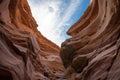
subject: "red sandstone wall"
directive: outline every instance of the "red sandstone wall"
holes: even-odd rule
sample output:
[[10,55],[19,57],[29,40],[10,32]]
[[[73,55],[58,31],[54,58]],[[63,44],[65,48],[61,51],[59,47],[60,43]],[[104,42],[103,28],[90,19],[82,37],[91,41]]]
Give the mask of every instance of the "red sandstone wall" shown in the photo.
[[33,17],[32,16],[30,9],[26,0],[0,0],[0,80],[55,80],[60,78],[64,75],[63,72],[64,68],[63,68],[61,60],[59,56],[59,52],[60,48],[50,41],[48,40],[44,37],[41,34],[37,29],[37,25]]
[[61,53],[61,57],[64,65],[66,69],[66,73],[68,78],[68,80],[119,80],[120,78],[120,54],[120,0],[92,0],[87,10],[84,14],[81,19],[70,28],[67,33],[72,36],[72,38],[67,40],[66,41],[62,43]]

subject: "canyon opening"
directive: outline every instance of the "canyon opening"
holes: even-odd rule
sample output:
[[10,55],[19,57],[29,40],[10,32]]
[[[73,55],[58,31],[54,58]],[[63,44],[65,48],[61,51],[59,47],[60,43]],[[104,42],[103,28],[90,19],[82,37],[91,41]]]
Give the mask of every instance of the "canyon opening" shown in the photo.
[[90,0],[75,0],[77,1],[73,0],[34,0],[36,1],[32,0],[28,0],[33,16],[35,19],[38,25],[38,28],[37,28],[41,33],[43,35],[48,39],[50,40],[59,46],[61,46],[61,43],[67,39],[71,37],[66,34],[66,33],[71,26],[80,19],[80,18],[83,14],[84,12],[87,8],[90,2]]

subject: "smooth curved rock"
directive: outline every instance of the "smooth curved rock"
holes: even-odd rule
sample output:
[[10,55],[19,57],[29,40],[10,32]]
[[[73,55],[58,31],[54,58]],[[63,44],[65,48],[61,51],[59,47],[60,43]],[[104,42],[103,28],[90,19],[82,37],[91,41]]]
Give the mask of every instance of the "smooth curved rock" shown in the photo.
[[55,80],[64,78],[64,68],[63,66],[60,58],[59,55],[60,48],[56,45],[42,36],[40,32],[37,29],[37,25],[33,17],[32,16],[30,9],[26,0],[0,0],[0,80]]
[[118,0],[91,0],[91,2],[88,8],[80,20],[76,23],[69,29],[67,33],[73,37],[71,38],[66,40],[61,47],[61,50],[60,55],[62,59],[65,69],[66,67],[66,72],[68,79],[69,80],[119,80],[120,78],[119,73],[120,75],[119,53],[120,55],[120,1]]

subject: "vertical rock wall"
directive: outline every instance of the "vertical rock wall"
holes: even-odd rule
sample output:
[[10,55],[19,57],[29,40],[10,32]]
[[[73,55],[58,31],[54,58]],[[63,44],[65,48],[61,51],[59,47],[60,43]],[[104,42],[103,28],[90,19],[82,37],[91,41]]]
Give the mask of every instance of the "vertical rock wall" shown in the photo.
[[60,48],[50,41],[48,40],[44,37],[41,34],[37,29],[37,25],[33,17],[32,16],[30,9],[26,0],[0,0],[0,80],[55,80],[60,79],[64,76],[63,72],[64,70],[61,60],[59,56],[59,52]]
[[91,2],[88,8],[80,20],[76,23],[69,29],[67,33],[73,37],[69,39],[68,39],[64,42],[63,42],[61,46],[61,50],[60,54],[65,68],[66,68],[66,72],[68,79],[69,80],[119,80],[120,78],[120,62],[119,64],[120,58],[120,0],[91,0]]

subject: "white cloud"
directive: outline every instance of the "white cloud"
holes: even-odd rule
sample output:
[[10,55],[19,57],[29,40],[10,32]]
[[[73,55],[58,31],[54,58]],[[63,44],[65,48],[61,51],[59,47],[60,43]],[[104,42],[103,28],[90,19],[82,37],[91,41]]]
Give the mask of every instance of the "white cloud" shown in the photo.
[[58,45],[62,44],[60,43],[62,42],[66,39],[65,38],[64,36],[61,36],[61,34],[64,28],[65,28],[64,25],[70,25],[67,22],[69,21],[71,17],[74,13],[79,5],[81,4],[81,0],[69,0],[69,3],[65,3],[65,0],[36,0],[36,2],[33,0],[28,0],[31,8],[32,9],[32,13],[38,24],[38,28],[43,35],[49,39],[54,42]]

